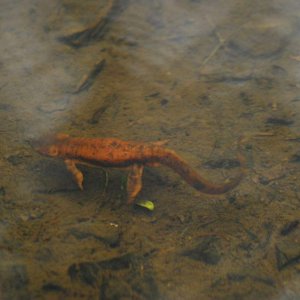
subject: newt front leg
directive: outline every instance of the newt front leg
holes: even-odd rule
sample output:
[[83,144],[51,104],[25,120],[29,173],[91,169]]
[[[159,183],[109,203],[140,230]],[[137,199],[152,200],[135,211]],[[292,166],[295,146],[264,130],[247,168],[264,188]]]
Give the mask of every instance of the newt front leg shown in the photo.
[[74,160],[71,160],[67,159],[65,160],[64,161],[66,166],[68,170],[69,171],[71,172],[75,180],[75,181],[80,189],[83,190],[83,175],[81,171],[77,168]]

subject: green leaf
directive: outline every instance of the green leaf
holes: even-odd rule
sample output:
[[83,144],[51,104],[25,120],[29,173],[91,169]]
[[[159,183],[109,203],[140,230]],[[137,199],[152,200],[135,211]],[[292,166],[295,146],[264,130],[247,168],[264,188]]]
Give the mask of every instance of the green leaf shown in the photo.
[[136,203],[137,205],[145,208],[149,210],[149,211],[153,211],[155,207],[153,202],[148,200],[142,200]]

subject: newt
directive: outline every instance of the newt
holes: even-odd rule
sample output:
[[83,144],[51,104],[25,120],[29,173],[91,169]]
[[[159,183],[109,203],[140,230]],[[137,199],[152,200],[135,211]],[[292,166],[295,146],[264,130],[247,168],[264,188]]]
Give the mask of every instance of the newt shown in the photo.
[[83,191],[83,182],[84,178],[82,173],[75,165],[80,164],[92,166],[129,169],[127,184],[127,188],[128,204],[133,203],[142,187],[142,175],[145,166],[155,167],[162,165],[169,167],[183,178],[187,183],[200,192],[208,194],[222,194],[236,187],[240,182],[244,175],[244,159],[241,154],[238,154],[238,159],[240,163],[242,171],[237,176],[225,183],[221,184],[214,184],[204,178],[182,158],[174,151],[165,147],[162,142],[144,143],[145,142],[126,141],[114,138],[98,138],[72,137],[66,134],[56,134],[58,135],[43,138],[32,143],[36,151],[43,155],[59,158],[63,160],[67,168],[73,176],[79,188]]

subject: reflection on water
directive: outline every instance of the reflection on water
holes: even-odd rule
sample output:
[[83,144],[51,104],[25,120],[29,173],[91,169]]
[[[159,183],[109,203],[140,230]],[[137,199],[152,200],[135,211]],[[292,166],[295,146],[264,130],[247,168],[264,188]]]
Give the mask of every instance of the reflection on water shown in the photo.
[[[1,299],[298,299],[300,295],[300,223],[299,157],[300,125],[298,116],[300,108],[299,88],[300,46],[299,31],[300,3],[295,0],[256,1],[138,0],[102,0],[25,1],[3,0],[1,8],[0,83],[1,149],[0,164],[1,260],[0,265]],[[247,160],[247,175],[238,187],[225,194],[212,196],[198,193],[167,168],[147,168],[144,173],[142,193],[137,198],[151,201],[156,205],[153,213],[126,204],[125,193],[126,171],[80,167],[85,177],[83,192],[79,191],[61,160],[42,157],[29,146],[30,139],[57,132],[65,132],[74,136],[113,137],[131,140],[147,141],[168,140],[168,147],[174,149],[205,177],[215,182],[222,182],[236,173],[239,167],[235,159],[237,153],[236,142],[243,135],[243,152]]]

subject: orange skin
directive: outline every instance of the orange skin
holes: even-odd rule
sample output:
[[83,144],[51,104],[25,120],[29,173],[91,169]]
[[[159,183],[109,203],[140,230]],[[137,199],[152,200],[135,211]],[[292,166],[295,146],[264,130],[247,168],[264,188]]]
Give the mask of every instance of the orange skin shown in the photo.
[[[41,154],[53,157],[57,157],[63,159],[68,169],[73,175],[78,186],[82,191],[83,187],[83,174],[77,169],[76,164],[84,164],[103,167],[129,168],[127,183],[128,203],[132,203],[142,188],[142,175],[144,166],[153,166],[166,165],[181,176],[186,182],[199,191],[208,194],[219,194],[227,192],[237,186],[243,177],[243,172],[228,182],[220,185],[211,183],[200,175],[191,167],[177,154],[173,150],[163,147],[163,142],[148,143],[129,141],[125,141],[113,138],[83,138],[71,137],[65,134],[58,134],[58,135],[41,139],[33,144],[34,148]],[[243,157],[239,155],[238,158],[243,168],[244,164]]]

